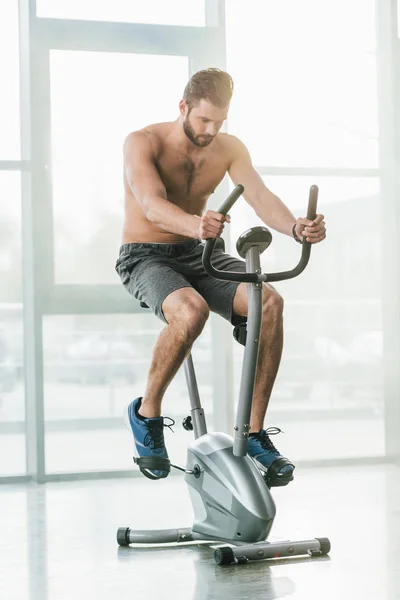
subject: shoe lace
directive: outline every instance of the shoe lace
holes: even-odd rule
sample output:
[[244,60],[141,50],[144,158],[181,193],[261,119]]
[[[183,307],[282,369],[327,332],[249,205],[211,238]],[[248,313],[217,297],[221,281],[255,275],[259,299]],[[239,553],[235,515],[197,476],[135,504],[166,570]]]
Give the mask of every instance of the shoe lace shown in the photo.
[[266,450],[273,452],[278,452],[273,443],[270,439],[268,435],[275,435],[284,432],[280,428],[276,427],[270,427],[267,429],[261,431],[259,436],[261,447]]
[[[163,428],[166,427],[170,429],[174,434],[174,430],[172,428],[175,422],[172,418],[168,417],[159,417],[161,418],[154,421],[150,420],[146,422],[146,426],[148,430],[144,438],[144,445],[149,447],[154,450],[164,448]],[[170,423],[166,423],[167,419]]]

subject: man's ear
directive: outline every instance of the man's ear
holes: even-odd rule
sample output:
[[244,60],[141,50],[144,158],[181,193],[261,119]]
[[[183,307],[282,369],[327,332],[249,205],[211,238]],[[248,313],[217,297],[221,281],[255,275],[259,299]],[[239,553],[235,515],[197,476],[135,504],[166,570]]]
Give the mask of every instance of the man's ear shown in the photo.
[[183,99],[182,99],[179,104],[179,108],[181,116],[186,117],[188,112],[189,106],[188,108],[187,102]]

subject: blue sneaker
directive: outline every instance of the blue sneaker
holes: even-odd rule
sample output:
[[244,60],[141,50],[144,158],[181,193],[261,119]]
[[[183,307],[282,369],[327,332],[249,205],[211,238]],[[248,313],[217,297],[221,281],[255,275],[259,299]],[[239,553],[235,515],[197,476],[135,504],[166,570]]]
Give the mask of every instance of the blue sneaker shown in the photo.
[[287,481],[292,479],[293,472],[295,467],[290,461],[282,456],[271,441],[268,435],[274,435],[281,432],[280,428],[272,427],[265,430],[263,429],[257,433],[250,433],[248,441],[248,448],[247,453],[261,465],[269,473],[272,483],[280,478]]
[[[165,417],[147,418],[141,417],[138,412],[143,398],[139,397],[132,401],[126,408],[125,419],[127,427],[132,431],[134,440],[134,454],[136,458],[159,458],[168,460],[168,454],[164,442],[163,430],[164,426],[171,428],[174,422],[172,418],[170,424],[164,424]],[[152,479],[158,479],[167,477],[169,473],[169,467],[168,470],[151,469],[138,463],[142,473]]]

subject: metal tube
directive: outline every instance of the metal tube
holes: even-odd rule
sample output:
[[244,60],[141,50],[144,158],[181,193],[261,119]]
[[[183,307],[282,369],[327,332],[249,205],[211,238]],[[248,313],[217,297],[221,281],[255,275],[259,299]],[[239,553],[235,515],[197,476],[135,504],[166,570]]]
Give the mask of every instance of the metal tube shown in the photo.
[[190,403],[191,409],[201,408],[201,402],[198,389],[196,376],[195,374],[192,356],[190,353],[184,362],[184,366],[185,376],[189,394],[190,399]]
[[[244,354],[236,424],[234,430],[234,437],[233,454],[236,456],[245,456],[247,452],[248,437],[250,428],[250,418],[257,367],[259,346],[259,339],[261,330],[262,314],[262,283],[250,283],[248,286],[248,308],[247,331],[247,339]],[[255,273],[261,273],[260,262],[260,256],[258,247],[251,247],[246,255],[246,270]]]
[[131,530],[127,531],[127,537],[130,543],[135,543],[139,544],[142,543],[146,544],[153,543],[174,543],[192,541],[191,528],[184,528],[182,529],[149,530]]
[[191,353],[190,352],[184,363],[184,369],[187,386],[189,394],[193,429],[195,439],[207,433],[207,429],[205,415],[201,403],[193,361]]

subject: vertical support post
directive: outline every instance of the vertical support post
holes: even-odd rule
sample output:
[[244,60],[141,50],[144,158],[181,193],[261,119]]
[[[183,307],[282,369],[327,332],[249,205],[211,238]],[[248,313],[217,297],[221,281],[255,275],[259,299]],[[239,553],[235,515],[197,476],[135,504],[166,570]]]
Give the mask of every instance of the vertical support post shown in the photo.
[[184,370],[190,399],[193,430],[195,439],[207,433],[206,421],[203,409],[202,408],[198,388],[191,352],[184,362]]
[[386,456],[392,460],[400,461],[400,406],[398,401],[400,348],[400,316],[398,307],[400,303],[400,247],[399,243],[400,219],[400,212],[397,199],[400,195],[400,173],[396,167],[400,162],[400,115],[394,110],[400,104],[400,42],[398,28],[398,0],[376,0],[377,56],[378,100],[379,125],[382,214],[384,235],[382,240],[383,248],[382,280],[383,284],[384,393],[385,435]]
[[[248,437],[250,429],[250,419],[257,368],[259,346],[259,342],[262,320],[262,283],[248,283],[248,304],[247,337],[244,355],[236,423],[235,428],[233,452],[235,456],[245,456],[247,451]],[[261,273],[260,258],[259,247],[253,246],[248,251],[246,255],[246,272],[252,272]]]
[[[26,453],[27,473],[32,480],[41,483],[45,481],[44,418],[43,391],[42,322],[37,283],[37,274],[40,269],[35,251],[39,231],[34,229],[38,220],[32,190],[32,179],[35,169],[35,161],[32,159],[32,172],[23,172],[22,177],[22,233],[24,332],[25,398],[26,432]],[[20,46],[21,124],[22,160],[30,160],[32,152],[31,123],[30,115],[34,113],[30,76],[31,68],[32,44],[31,29],[34,7],[34,0],[19,0]]]

